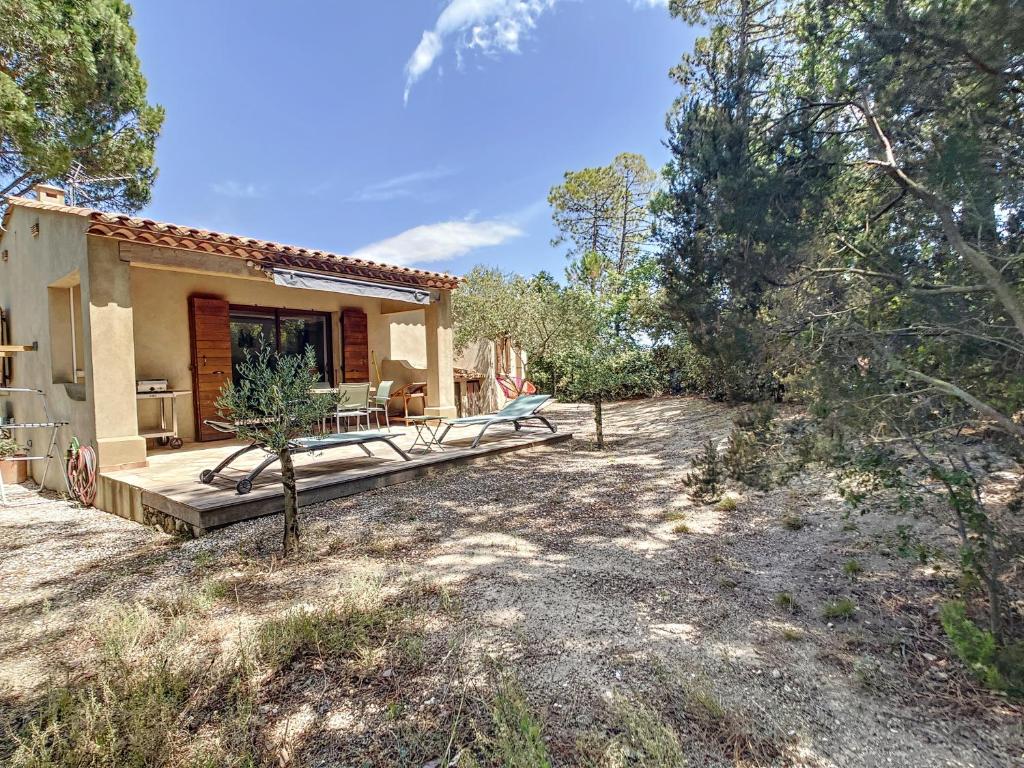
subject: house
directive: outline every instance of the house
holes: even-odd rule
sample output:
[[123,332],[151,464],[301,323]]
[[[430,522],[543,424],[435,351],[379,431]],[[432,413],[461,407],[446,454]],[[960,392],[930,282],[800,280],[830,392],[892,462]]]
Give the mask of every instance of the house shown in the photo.
[[499,378],[504,380],[507,387],[526,378],[527,353],[507,340],[496,341],[484,339],[469,344],[462,350],[457,352],[455,359],[457,392],[456,398],[467,413],[484,413],[496,411],[512,400],[499,383]]
[[[330,253],[67,205],[60,188],[38,185],[35,199],[9,197],[0,235],[0,305],[8,317],[8,339],[38,348],[13,358],[8,386],[38,388],[47,395],[50,413],[69,422],[58,438],[61,451],[73,437],[96,447],[101,472],[145,466],[155,442],[144,437],[148,425],[159,419],[156,402],[137,399],[138,380],[167,380],[170,389],[184,393],[177,401],[179,436],[185,441],[209,441],[225,437],[202,424],[215,415],[215,399],[258,333],[286,354],[314,346],[322,385],[372,381],[374,361],[392,371],[425,376],[428,386],[424,409],[428,415],[455,416],[451,296],[459,281],[450,275],[350,258]],[[1,406],[20,421],[33,419],[13,397]],[[106,509],[102,488],[96,505]],[[60,485],[52,472],[46,485]]]

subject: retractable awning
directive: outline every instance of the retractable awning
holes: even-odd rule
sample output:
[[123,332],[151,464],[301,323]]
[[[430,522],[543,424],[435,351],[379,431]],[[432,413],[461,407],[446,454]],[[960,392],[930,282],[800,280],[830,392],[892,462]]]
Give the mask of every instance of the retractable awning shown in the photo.
[[272,271],[275,284],[295,288],[332,292],[349,295],[380,298],[424,305],[430,304],[430,292],[424,289],[359,281],[326,275],[274,268]]

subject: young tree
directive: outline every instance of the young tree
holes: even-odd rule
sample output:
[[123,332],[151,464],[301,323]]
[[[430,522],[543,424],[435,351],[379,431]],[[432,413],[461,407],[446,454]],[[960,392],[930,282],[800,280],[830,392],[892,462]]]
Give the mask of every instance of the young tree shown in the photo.
[[219,413],[234,421],[238,438],[258,442],[277,455],[280,463],[284,500],[283,552],[286,557],[296,552],[299,545],[298,499],[293,461],[289,448],[294,439],[307,436],[334,407],[330,396],[314,394],[314,388],[319,381],[314,350],[308,346],[303,355],[279,356],[272,352],[269,345],[263,344],[254,355],[248,356],[239,366],[240,381],[237,386],[229,380],[216,403]]
[[136,53],[136,37],[131,25],[131,7],[122,0],[80,0],[60,3],[37,0],[0,0],[0,206],[5,195],[21,195],[41,180],[61,182],[77,164],[85,177],[128,177],[122,180],[96,181],[85,190],[88,204],[134,211],[148,203],[155,176],[154,149],[164,118],[163,109],[147,102],[147,88]]
[[672,73],[683,91],[668,115],[670,161],[664,172],[668,188],[654,200],[667,314],[681,326],[686,338],[703,358],[701,368],[708,378],[700,385],[705,394],[725,399],[762,399],[777,390],[776,375],[766,343],[762,313],[774,288],[797,264],[816,213],[814,192],[828,172],[828,163],[808,162],[800,151],[815,134],[803,131],[789,114],[793,100],[778,84],[788,50],[784,34],[790,22],[785,6],[772,0],[677,0],[670,5],[673,13],[688,22],[710,27],[710,32]]
[[549,195],[553,221],[560,233],[552,244],[571,243],[566,276],[570,287],[580,287],[609,305],[616,334],[627,337],[643,332],[636,322],[632,322],[631,305],[645,300],[656,292],[656,274],[650,249],[652,221],[650,204],[657,177],[640,154],[622,152],[607,166],[567,172],[563,184],[554,187]]

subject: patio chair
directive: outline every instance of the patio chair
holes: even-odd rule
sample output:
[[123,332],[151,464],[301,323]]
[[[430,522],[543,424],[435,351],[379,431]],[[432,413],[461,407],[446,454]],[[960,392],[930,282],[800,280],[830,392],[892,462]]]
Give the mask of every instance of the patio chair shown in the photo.
[[391,398],[402,398],[404,419],[407,421],[409,414],[409,403],[414,400],[425,401],[427,393],[427,382],[411,382],[400,387],[391,394]]
[[546,417],[539,415],[538,411],[552,399],[551,395],[536,394],[518,397],[497,412],[489,415],[473,416],[444,420],[445,428],[438,439],[438,444],[442,442],[452,427],[460,427],[481,426],[481,430],[472,443],[471,447],[476,448],[487,429],[496,424],[512,424],[516,431],[520,430],[523,422],[533,420],[539,420],[554,433],[558,429]]
[[336,432],[341,432],[341,420],[355,418],[357,431],[360,427],[360,419],[366,416],[366,428],[369,429],[369,383],[363,384],[340,384],[337,389],[337,402],[334,416]]
[[[340,433],[293,439],[289,444],[289,451],[292,455],[322,451],[349,446],[357,446],[368,456],[374,456],[367,447],[367,443],[378,442],[385,443],[405,460],[410,461],[411,457],[393,442],[394,435],[385,432],[369,431],[359,431],[350,433]],[[223,472],[236,458],[255,450],[262,451],[268,455],[254,468],[237,481],[235,486],[238,494],[243,495],[251,491],[254,480],[268,467],[279,460],[278,454],[270,451],[260,442],[253,442],[238,449],[222,460],[215,468],[205,470],[199,475],[200,482],[211,485],[216,477],[228,477]],[[232,434],[235,430],[235,424],[213,420],[204,420],[205,424],[218,431]]]
[[379,416],[382,411],[385,416],[385,425],[387,429],[390,429],[388,406],[391,396],[391,390],[394,384],[394,381],[381,381],[378,386],[368,410],[375,418],[377,429],[381,428]]

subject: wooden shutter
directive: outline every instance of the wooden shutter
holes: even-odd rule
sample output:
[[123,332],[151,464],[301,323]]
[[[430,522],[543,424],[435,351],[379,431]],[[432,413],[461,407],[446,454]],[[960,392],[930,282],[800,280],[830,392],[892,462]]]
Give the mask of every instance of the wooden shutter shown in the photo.
[[367,315],[361,309],[347,308],[342,310],[341,317],[342,343],[342,373],[344,382],[369,382],[369,360],[367,322]]
[[219,432],[203,424],[204,419],[218,419],[215,403],[224,384],[230,380],[232,370],[231,345],[228,301],[194,296],[189,298],[189,312],[191,347],[191,360],[196,439],[200,441],[217,440],[231,438],[230,434]]

